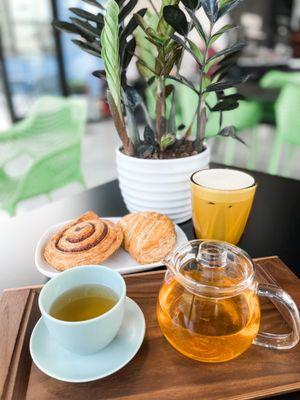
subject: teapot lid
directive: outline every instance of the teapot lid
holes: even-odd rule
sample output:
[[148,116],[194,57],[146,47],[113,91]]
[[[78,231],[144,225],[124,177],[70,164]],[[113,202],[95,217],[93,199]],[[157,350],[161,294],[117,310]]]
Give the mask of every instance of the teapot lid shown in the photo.
[[230,297],[244,290],[253,280],[254,271],[253,267],[253,263],[249,255],[239,248],[226,242],[211,240],[193,240],[178,248],[175,251],[166,261],[168,267],[174,275],[177,280],[190,291],[195,294],[213,297]]

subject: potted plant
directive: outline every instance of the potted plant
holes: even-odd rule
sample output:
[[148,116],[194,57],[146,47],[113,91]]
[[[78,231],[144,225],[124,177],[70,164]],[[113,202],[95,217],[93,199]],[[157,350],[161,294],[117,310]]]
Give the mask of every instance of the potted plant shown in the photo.
[[[132,14],[138,0],[109,0],[104,6],[95,0],[81,0],[95,7],[94,13],[78,8],[69,8],[73,15],[68,22],[54,21],[55,28],[81,36],[73,41],[81,49],[103,60],[104,70],[95,71],[93,75],[107,81],[107,98],[116,129],[123,144],[116,154],[119,181],[122,194],[128,209],[132,211],[154,210],[164,213],[178,223],[188,220],[191,216],[189,177],[195,171],[209,166],[209,150],[205,143],[205,131],[208,114],[212,112],[220,112],[220,127],[218,135],[236,137],[234,126],[222,127],[222,112],[236,108],[241,97],[238,93],[227,94],[225,90],[242,83],[243,79],[231,80],[226,79],[229,70],[235,62],[235,58],[245,45],[240,42],[209,56],[209,51],[215,41],[222,35],[235,28],[235,25],[224,25],[221,29],[215,30],[215,23],[223,16],[239,4],[241,0],[167,0],[162,0],[160,10],[156,10],[151,2],[152,10],[144,8]],[[128,82],[126,72],[131,61],[136,62],[138,70],[146,85],[146,102],[142,97]],[[182,72],[182,58],[184,50],[191,54],[197,65],[197,72],[193,81],[187,79]],[[184,91],[189,91],[191,95],[192,118],[188,121],[180,119],[180,105]],[[209,23],[208,31],[204,30],[196,12],[202,6]],[[146,124],[141,130],[136,121],[137,108],[144,113]],[[204,43],[202,50],[189,34],[193,29]],[[213,92],[215,98],[214,105],[207,101]]]

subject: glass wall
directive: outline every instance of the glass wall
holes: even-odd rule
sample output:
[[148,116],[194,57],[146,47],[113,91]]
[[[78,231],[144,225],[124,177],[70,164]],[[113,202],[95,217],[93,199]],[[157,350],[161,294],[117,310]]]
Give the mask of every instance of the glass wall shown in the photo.
[[17,118],[23,117],[34,100],[41,95],[50,94],[58,94],[61,92],[60,87],[57,60],[55,50],[55,45],[51,23],[52,19],[51,1],[43,0],[1,0],[0,21],[2,36],[3,49],[2,50],[6,66],[8,82],[12,98],[13,107]]
[[[70,35],[63,33],[61,36],[61,40],[64,63],[67,84],[68,90],[71,95],[77,95],[86,96],[88,103],[88,120],[97,120],[101,117],[102,93],[102,83],[99,79],[92,76],[92,72],[96,70],[102,69],[102,63],[101,59],[92,56],[84,52],[72,43]],[[88,11],[94,12],[94,7],[84,3],[80,0],[57,0],[58,17],[62,20],[68,20],[71,13],[68,9],[71,7],[78,7],[86,9]]]

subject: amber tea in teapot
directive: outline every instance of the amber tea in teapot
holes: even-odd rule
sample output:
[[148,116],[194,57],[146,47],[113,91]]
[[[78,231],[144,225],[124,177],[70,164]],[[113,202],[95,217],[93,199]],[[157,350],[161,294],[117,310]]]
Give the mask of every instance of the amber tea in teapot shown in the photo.
[[252,261],[248,255],[236,247],[223,242],[213,241],[200,241],[196,240],[189,243],[176,250],[174,254],[166,260],[168,268],[159,296],[157,304],[157,316],[162,332],[173,347],[188,357],[205,362],[222,362],[235,358],[245,351],[254,341],[266,347],[283,348],[287,345],[293,347],[299,339],[299,316],[297,308],[292,299],[285,292],[294,308],[292,318],[294,325],[294,331],[287,336],[285,343],[282,343],[272,335],[264,333],[262,338],[258,333],[260,321],[260,308],[257,294],[276,298],[280,303],[285,304],[284,300],[278,300],[279,289],[274,287],[263,287],[255,281]]

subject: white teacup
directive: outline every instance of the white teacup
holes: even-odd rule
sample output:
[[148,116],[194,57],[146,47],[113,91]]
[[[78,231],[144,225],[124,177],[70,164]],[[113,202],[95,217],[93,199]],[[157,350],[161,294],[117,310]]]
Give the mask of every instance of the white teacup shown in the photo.
[[[45,323],[49,332],[61,346],[75,353],[82,354],[88,354],[96,352],[107,346],[114,338],[118,332],[123,320],[124,314],[126,294],[126,288],[125,281],[119,273],[103,266],[81,266],[66,271],[49,281],[43,288],[39,296],[39,307]],[[118,301],[114,307],[104,314],[92,319],[76,322],[63,321],[52,317],[49,313],[53,302],[64,292],[78,286],[88,284],[109,286],[118,296]]]

